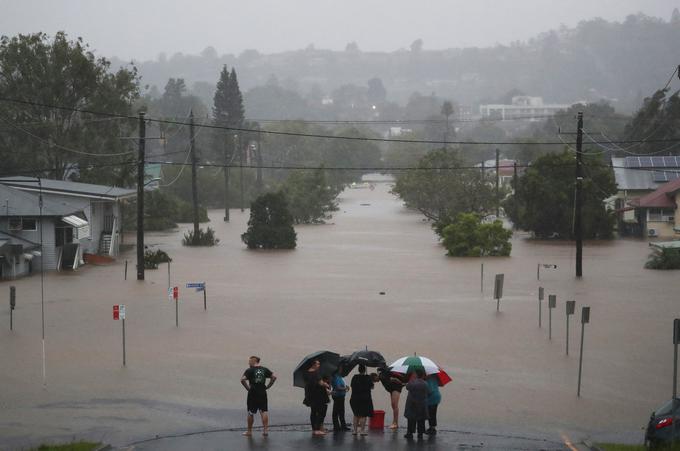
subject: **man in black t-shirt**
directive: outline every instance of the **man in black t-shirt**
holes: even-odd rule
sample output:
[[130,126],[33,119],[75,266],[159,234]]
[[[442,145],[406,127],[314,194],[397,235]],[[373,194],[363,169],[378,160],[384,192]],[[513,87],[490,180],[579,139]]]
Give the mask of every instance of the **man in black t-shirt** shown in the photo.
[[247,430],[243,435],[248,436],[252,436],[252,429],[254,421],[254,415],[260,410],[263,426],[263,435],[268,436],[268,409],[267,390],[273,385],[276,380],[276,376],[268,369],[260,365],[260,358],[252,355],[249,359],[249,367],[244,373],[240,380],[242,384],[248,392],[247,401]]

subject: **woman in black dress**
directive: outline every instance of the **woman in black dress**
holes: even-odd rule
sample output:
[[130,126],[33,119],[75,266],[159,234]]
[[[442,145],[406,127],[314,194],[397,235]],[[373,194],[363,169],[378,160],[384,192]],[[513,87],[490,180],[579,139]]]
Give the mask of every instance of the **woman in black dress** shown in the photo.
[[367,417],[371,417],[373,412],[373,406],[371,392],[374,386],[374,384],[370,376],[366,374],[366,367],[360,364],[358,368],[359,374],[354,375],[351,381],[351,393],[350,405],[354,414],[353,423],[353,436],[359,433],[363,436],[367,435],[366,428],[366,421]]

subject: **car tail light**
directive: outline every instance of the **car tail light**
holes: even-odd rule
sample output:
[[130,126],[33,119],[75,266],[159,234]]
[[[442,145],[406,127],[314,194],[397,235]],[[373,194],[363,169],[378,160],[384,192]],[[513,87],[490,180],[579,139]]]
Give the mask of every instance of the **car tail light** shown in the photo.
[[661,429],[668,426],[673,424],[673,419],[669,417],[670,418],[665,418],[658,422],[655,427],[657,429]]

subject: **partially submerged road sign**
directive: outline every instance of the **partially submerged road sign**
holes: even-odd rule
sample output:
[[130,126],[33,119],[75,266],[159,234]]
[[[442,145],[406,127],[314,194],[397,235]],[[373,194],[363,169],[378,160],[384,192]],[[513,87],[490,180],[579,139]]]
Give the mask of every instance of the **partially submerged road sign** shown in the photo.
[[125,309],[125,305],[114,305],[113,308],[113,319],[116,320],[124,320],[125,318],[126,313]]

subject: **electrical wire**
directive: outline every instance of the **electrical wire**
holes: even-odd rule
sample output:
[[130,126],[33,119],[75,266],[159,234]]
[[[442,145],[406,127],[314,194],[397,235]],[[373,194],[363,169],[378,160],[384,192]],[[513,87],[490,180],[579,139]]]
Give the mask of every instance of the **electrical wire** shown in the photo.
[[22,128],[0,115],[0,120],[3,122],[25,134],[51,147],[54,147],[66,151],[82,155],[97,157],[106,157],[126,155],[134,153],[134,151],[129,151],[117,153],[94,153],[82,151],[74,149],[55,143],[46,140],[36,135],[29,131]]
[[[434,144],[487,145],[561,145],[565,145],[564,141],[554,141],[540,142],[530,141],[526,142],[516,141],[458,141],[436,140],[420,140],[377,138],[335,135],[315,134],[256,129],[222,126],[212,124],[196,123],[195,126],[204,128],[251,133],[252,134],[264,134],[286,136],[292,136],[308,138],[349,140],[367,142],[382,142],[424,144]],[[138,117],[119,114],[60,106],[3,97],[0,97],[0,101],[17,103],[56,109],[60,109],[96,115],[102,115],[112,117],[118,117],[137,121]],[[680,142],[680,138],[675,139],[639,140],[620,140],[614,143],[621,144],[626,144],[648,142]],[[152,118],[145,118],[149,122],[182,125],[187,125],[183,122]]]

